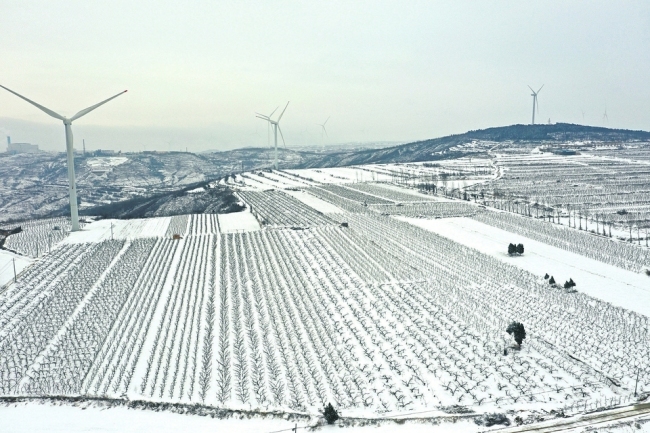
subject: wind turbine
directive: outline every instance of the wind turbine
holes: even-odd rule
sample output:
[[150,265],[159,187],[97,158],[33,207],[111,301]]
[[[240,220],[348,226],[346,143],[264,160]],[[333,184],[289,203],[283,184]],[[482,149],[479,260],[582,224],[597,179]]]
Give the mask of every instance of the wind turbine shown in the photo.
[[278,165],[277,135],[279,130],[283,142],[286,146],[282,132],[279,126],[279,123],[282,117],[288,106],[290,101],[286,105],[284,109],[276,121],[272,120],[271,117],[277,110],[277,108],[268,116],[260,114],[261,113],[256,113],[256,117],[267,121],[274,129],[274,139],[275,147],[274,162],[274,166],[277,171]]
[[68,175],[69,185],[69,199],[71,215],[72,231],[79,231],[79,224],[74,167],[73,140],[73,136],[71,128],[72,122],[78,119],[113,99],[127,92],[126,90],[115,95],[99,103],[80,111],[70,118],[65,117],[15,92],[1,85],[0,87],[15,95],[33,105],[52,117],[63,121],[65,129],[67,156]]
[[324,149],[324,145],[323,134],[325,134],[325,136],[329,138],[326,130],[325,126],[331,116],[328,116],[328,117],[324,123],[322,124],[316,124],[320,126],[321,126],[321,139],[323,147],[323,151]]
[[537,98],[538,94],[542,89],[544,86],[543,84],[537,92],[536,92],[529,86],[528,86],[533,93],[530,95],[533,96],[533,104],[532,121],[533,126],[535,123],[535,110],[537,106],[537,112],[539,112],[539,110]]
[[605,111],[603,117],[603,122],[604,122],[608,121],[607,108],[605,108]]

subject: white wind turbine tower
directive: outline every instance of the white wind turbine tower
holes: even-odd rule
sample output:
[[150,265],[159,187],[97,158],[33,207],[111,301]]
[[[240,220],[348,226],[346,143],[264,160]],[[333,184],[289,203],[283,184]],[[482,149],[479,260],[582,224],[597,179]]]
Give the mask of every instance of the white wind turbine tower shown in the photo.
[[324,151],[324,139],[323,134],[327,137],[329,138],[326,130],[325,126],[331,116],[328,116],[328,117],[324,123],[322,124],[316,124],[320,126],[321,126],[321,140],[323,149]]
[[256,113],[256,117],[268,121],[270,126],[273,126],[274,130],[274,140],[275,146],[274,163],[274,167],[277,171],[278,167],[278,162],[277,135],[279,130],[283,143],[286,145],[279,123],[282,117],[288,106],[290,101],[286,105],[284,109],[276,121],[272,120],[271,117],[277,109],[272,112],[270,116],[263,115],[259,113]]
[[543,84],[537,92],[536,92],[529,86],[528,86],[533,93],[530,95],[533,96],[533,104],[532,121],[533,126],[535,123],[535,111],[536,107],[538,112],[539,110],[537,98],[538,94],[542,89],[544,86]]
[[72,231],[79,231],[79,224],[75,178],[74,168],[73,137],[71,126],[72,122],[80,118],[104,104],[126,92],[126,90],[115,95],[99,103],[80,111],[70,118],[65,117],[15,92],[1,85],[0,87],[6,90],[33,105],[52,117],[63,121],[65,129],[66,141],[69,187],[69,198],[71,215]]

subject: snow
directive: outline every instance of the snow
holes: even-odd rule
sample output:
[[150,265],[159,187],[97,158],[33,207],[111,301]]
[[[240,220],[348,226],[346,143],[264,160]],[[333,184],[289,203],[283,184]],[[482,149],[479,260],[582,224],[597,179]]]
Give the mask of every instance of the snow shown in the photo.
[[172,217],[156,217],[158,218],[137,219],[127,220],[107,219],[99,220],[86,225],[82,230],[71,233],[62,243],[72,243],[99,242],[103,240],[111,239],[111,225],[113,239],[126,239],[128,240],[140,238],[155,237],[164,237]]
[[[397,218],[441,235],[535,274],[542,276],[546,273],[553,276],[559,285],[570,278],[575,281],[577,290],[617,306],[625,308],[650,317],[650,277],[629,271],[573,253],[509,232],[487,225],[469,218],[450,218],[433,220],[403,217]],[[510,257],[507,253],[508,243],[523,243],[526,252],[521,256]]]
[[224,214],[219,214],[219,225],[222,233],[233,233],[243,231],[256,231],[261,229],[259,223],[253,214],[248,211],[241,212]]
[[128,161],[128,157],[99,157],[87,159],[86,163],[94,170],[100,170],[104,169],[108,170],[113,167],[118,166]]
[[32,259],[6,250],[0,250],[0,287],[9,282],[14,278],[14,269],[13,265],[15,260],[16,273],[19,274],[24,269],[28,267],[33,261]]
[[[251,418],[244,415],[221,419],[204,416],[119,407],[103,407],[99,404],[81,403],[75,406],[66,403],[59,405],[36,402],[22,402],[0,407],[0,419],[2,419],[2,431],[17,433],[86,433],[90,432],[121,433],[143,433],[214,432],[263,433],[281,431],[289,431],[298,424],[299,431],[305,431],[305,427],[315,425],[319,420],[303,421],[292,421],[281,418],[256,416]],[[346,427],[344,432],[357,433],[422,433],[426,432],[439,433],[457,433],[474,432],[479,428],[472,420],[445,421],[435,424],[427,422],[409,421],[397,423],[388,420],[378,424],[373,424],[363,427]],[[325,432],[339,431],[341,426],[325,426],[318,430]]]
[[389,175],[382,174],[372,170],[374,166],[363,166],[365,169],[354,167],[344,167],[330,168],[310,169],[288,170],[285,171],[299,175],[305,178],[309,178],[315,181],[325,183],[346,183],[359,182],[382,181],[387,181],[391,180]]
[[298,200],[318,211],[326,214],[331,213],[344,213],[344,211],[338,207],[332,204],[310,194],[304,191],[299,191],[285,190],[284,192],[292,196]]

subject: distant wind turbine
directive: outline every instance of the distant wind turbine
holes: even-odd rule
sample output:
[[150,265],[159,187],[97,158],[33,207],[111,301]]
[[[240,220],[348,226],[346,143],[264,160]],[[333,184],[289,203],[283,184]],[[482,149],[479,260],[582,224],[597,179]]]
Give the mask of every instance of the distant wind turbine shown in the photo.
[[603,122],[608,121],[607,109],[605,107],[605,111],[603,117],[603,121],[605,121]]
[[275,147],[274,162],[274,166],[277,171],[278,167],[278,160],[277,139],[277,135],[279,130],[283,143],[286,145],[279,123],[281,119],[289,104],[287,101],[285,108],[280,115],[276,121],[272,120],[271,117],[277,110],[277,108],[268,116],[260,114],[261,113],[256,113],[256,117],[267,121],[274,129],[274,139]]
[[73,140],[73,136],[71,128],[72,122],[80,118],[104,104],[128,91],[125,90],[101,102],[80,111],[70,118],[65,117],[15,92],[1,85],[0,86],[4,89],[33,105],[52,117],[60,120],[63,122],[65,129],[67,156],[68,175],[69,183],[69,198],[71,215],[72,231],[77,231],[80,229],[79,224],[75,178],[74,165]]
[[528,86],[533,93],[530,95],[533,96],[533,103],[532,122],[533,126],[535,123],[535,111],[537,107],[537,111],[539,114],[539,109],[537,97],[539,92],[541,91],[544,86],[543,84],[537,92],[536,92],[529,86]]
[[328,117],[324,123],[322,124],[316,124],[320,126],[321,126],[321,140],[323,148],[324,150],[324,141],[323,134],[327,137],[329,138],[326,130],[325,126],[331,116],[328,116]]

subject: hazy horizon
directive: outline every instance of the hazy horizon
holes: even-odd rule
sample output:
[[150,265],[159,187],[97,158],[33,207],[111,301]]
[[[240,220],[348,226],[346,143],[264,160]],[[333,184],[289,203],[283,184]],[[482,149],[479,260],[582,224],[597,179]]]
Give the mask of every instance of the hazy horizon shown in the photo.
[[[321,146],[320,124],[328,118],[326,143],[409,142],[495,126],[530,123],[532,99],[528,85],[536,89],[545,84],[539,96],[539,123],[562,122],[638,130],[650,130],[650,85],[646,78],[650,60],[650,5],[645,2],[543,2],[529,5],[500,2],[483,3],[363,2],[302,3],[298,2],[187,4],[164,2],[57,2],[4,0],[0,22],[3,38],[3,65],[0,83],[62,114],[71,115],[122,90],[129,92],[76,122],[73,127],[78,150],[84,137],[88,147],[129,151],[152,150],[222,150],[267,144],[267,127],[254,113],[267,113],[291,100],[281,124],[288,146]],[[9,134],[14,142],[31,142],[46,150],[63,150],[64,138],[61,123],[0,88],[0,139]]]

